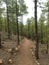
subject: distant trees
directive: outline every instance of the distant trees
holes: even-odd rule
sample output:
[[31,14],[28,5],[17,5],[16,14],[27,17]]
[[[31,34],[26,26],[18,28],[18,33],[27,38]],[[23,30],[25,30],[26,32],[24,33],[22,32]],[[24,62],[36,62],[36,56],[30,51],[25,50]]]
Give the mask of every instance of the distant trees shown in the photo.
[[5,2],[7,10],[6,9],[7,17],[7,25],[6,23],[7,27],[8,31],[7,29],[8,35],[9,40],[11,36],[11,32],[14,32],[12,33],[17,34],[18,46],[19,44],[19,17],[21,16],[22,17],[21,24],[22,25],[21,28],[21,35],[23,35],[23,15],[27,13],[27,7],[24,0],[9,0],[11,1],[7,0],[3,0],[3,2]]
[[39,20],[39,24],[38,22],[39,26],[39,33],[41,44],[45,43],[43,42],[44,40],[43,39],[45,38],[43,38],[45,34],[44,30],[42,29],[44,29],[44,25],[45,17],[43,12],[42,12],[40,17]]
[[[19,31],[18,20],[18,16],[21,16],[22,17],[21,24],[21,37],[23,34],[23,15],[27,13],[27,7],[24,0],[18,0],[18,3],[17,1],[16,6],[18,5],[18,7],[16,7],[16,13],[17,19],[17,28],[18,40],[18,44],[19,42]],[[19,8],[19,9],[18,10],[18,8]]]
[[23,15],[27,14],[28,12],[27,11],[27,7],[24,0],[18,0],[19,4],[19,7],[21,19],[21,38],[23,35]]
[[28,18],[27,22],[28,26],[28,38],[32,37],[30,35],[30,31],[31,27],[30,29],[31,23],[31,19]]
[[10,30],[9,26],[10,22],[9,17],[9,10],[8,12],[9,8],[8,5],[9,5],[8,1],[6,1],[7,13],[7,22],[8,34],[8,39],[10,39]]
[[47,31],[47,53],[48,55],[48,51],[49,43],[48,45],[49,41],[49,1],[47,1],[47,6],[48,8],[47,13],[48,11],[47,20],[47,26],[46,29],[47,27],[46,33]]
[[[42,23],[43,21],[41,28],[42,29],[44,29],[40,32],[43,33],[41,35],[41,39],[40,39],[42,44],[45,43],[47,44],[47,52],[48,54],[48,49],[49,43],[48,45],[49,41],[49,2],[48,0],[45,4],[44,2],[44,9],[43,7],[42,12],[41,16],[42,14],[41,21]],[[43,42],[41,41],[43,40]],[[40,22],[40,21],[39,20],[39,22]],[[43,36],[43,39],[42,38]]]
[[2,23],[3,19],[2,21],[3,18],[2,17],[4,9],[3,7],[2,9],[2,1],[0,0],[0,48],[2,48],[1,40],[1,36],[2,28]]
[[23,35],[28,38],[34,40],[35,36],[35,26],[34,21],[34,17],[30,17],[32,18],[28,18],[26,24],[24,25],[23,26],[24,31],[23,29]]
[[[1,44],[1,33],[2,29],[1,31],[2,20],[2,16],[1,18],[2,14],[1,15],[2,10],[1,12],[2,9],[0,8],[0,49],[2,45]],[[1,0],[0,1],[0,6],[1,8]]]
[[[39,45],[40,41],[42,44],[45,43],[47,44],[47,54],[48,52],[48,47],[49,43],[48,45],[49,41],[49,1],[47,1],[44,5],[45,8],[42,9],[42,12],[38,21],[37,23],[37,0],[34,1],[35,5],[35,17],[29,18],[28,17],[27,22],[24,26],[23,21],[23,15],[28,14],[27,9],[28,7],[26,5],[24,0],[0,0],[0,48],[1,46],[1,34],[2,30],[5,30],[6,33],[8,33],[8,39],[11,39],[12,34],[13,35],[17,35],[17,44],[19,45],[20,44],[19,41],[19,36],[22,36],[20,37],[24,36],[33,40],[36,40],[36,56],[37,60],[39,57],[39,53],[38,55],[39,51]],[[2,8],[2,4],[5,3],[6,4],[6,8]],[[19,20],[19,16],[21,19],[22,20]],[[45,22],[46,20],[46,24]]]
[[30,17],[32,18],[28,18],[27,21],[27,37],[33,40],[34,38],[35,40],[35,26],[34,19],[35,21],[34,17]]

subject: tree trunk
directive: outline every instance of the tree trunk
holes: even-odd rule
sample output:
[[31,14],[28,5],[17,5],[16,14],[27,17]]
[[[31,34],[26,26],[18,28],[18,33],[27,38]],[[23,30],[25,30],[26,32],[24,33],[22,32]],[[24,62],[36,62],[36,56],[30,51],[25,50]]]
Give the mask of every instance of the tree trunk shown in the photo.
[[43,44],[43,30],[42,32],[43,27],[42,20],[41,23],[41,44]]
[[28,22],[28,38],[30,38],[30,22]]
[[[0,14],[0,49],[2,48],[1,39],[1,35],[2,29],[2,25],[1,21],[2,23],[1,16]],[[1,12],[0,11],[0,13],[1,13]]]
[[23,38],[23,13],[21,16],[21,41]]
[[39,47],[38,36],[38,31],[37,20],[37,0],[35,0],[35,28],[36,40],[36,49],[35,53],[36,59],[39,59]]
[[8,3],[6,1],[7,13],[7,22],[8,34],[8,39],[10,39],[10,30],[9,25],[10,27],[9,22],[9,16],[8,7]]
[[16,1],[16,17],[17,29],[17,41],[18,45],[20,45],[19,42],[19,29],[18,18],[18,9],[17,4],[17,0]]
[[47,48],[46,52],[48,55],[48,39],[47,34],[48,36],[47,29],[47,24],[46,26],[46,35],[47,41],[46,39]]
[[0,49],[2,47],[1,42],[1,32],[0,35]]
[[[48,55],[48,45],[49,47],[48,43],[49,41],[48,40],[47,34],[48,35],[47,31],[48,33],[47,28],[49,27],[47,27],[48,26],[49,26],[49,25],[49,24],[49,23],[48,24],[47,22],[48,25],[47,25],[46,25],[46,33],[47,43],[46,42],[47,46],[47,51],[46,52]],[[49,22],[49,7],[48,8],[48,21]],[[49,5],[49,3],[47,4]]]

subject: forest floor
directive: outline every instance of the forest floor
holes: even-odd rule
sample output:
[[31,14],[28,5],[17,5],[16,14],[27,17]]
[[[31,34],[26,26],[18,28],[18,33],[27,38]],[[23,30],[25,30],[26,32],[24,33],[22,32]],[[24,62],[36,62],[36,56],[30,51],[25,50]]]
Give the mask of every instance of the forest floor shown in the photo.
[[[37,65],[34,59],[34,55],[33,57],[32,52],[31,50],[33,42],[29,40],[26,38],[24,38],[21,43],[20,46],[20,48],[18,52],[13,52],[15,53],[11,55],[7,50],[10,48],[15,47],[16,47],[16,43],[12,41],[8,40],[5,41],[3,45],[4,46],[1,50],[0,48],[0,59],[3,59],[4,64],[2,65]],[[10,59],[12,59],[12,64],[8,63],[9,58]]]
[[39,60],[38,60],[40,64],[41,65],[49,65],[49,48],[48,50],[48,54],[46,53],[47,45],[48,44],[40,44],[39,47]]
[[[1,65],[49,65],[49,55],[47,54],[40,53],[42,52],[39,50],[40,51],[39,54],[40,57],[38,61],[40,64],[37,64],[37,62],[33,53],[31,52],[34,52],[35,48],[35,46],[34,42],[26,38],[24,38],[20,43],[20,47],[19,51],[16,52],[15,50],[13,54],[12,55],[9,51],[8,53],[8,49],[16,48],[16,44],[17,42],[16,41],[18,40],[13,41],[15,40],[5,40],[4,43],[3,45],[2,43],[3,47],[4,48],[0,49],[0,59],[4,60],[3,61],[3,64]],[[12,59],[12,64],[11,64],[7,61],[10,59]]]

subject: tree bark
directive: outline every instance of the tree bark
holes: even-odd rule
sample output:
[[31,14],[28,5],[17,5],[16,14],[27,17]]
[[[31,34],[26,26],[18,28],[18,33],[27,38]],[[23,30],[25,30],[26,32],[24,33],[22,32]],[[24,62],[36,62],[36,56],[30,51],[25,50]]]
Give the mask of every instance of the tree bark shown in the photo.
[[1,42],[1,32],[0,35],[0,49],[2,47]]
[[23,13],[21,16],[21,41],[23,38]]
[[43,44],[43,31],[42,28],[43,30],[43,25],[41,20],[41,44]]
[[19,42],[19,29],[18,18],[18,9],[17,4],[17,0],[16,1],[16,17],[17,29],[17,41],[18,45],[20,45]]
[[46,52],[48,55],[48,39],[47,34],[48,36],[47,29],[47,24],[46,26],[46,38],[47,38],[46,42],[47,46],[46,44],[47,48]]
[[10,33],[9,22],[9,18],[8,7],[8,3],[6,1],[7,13],[7,22],[8,34],[8,39],[10,39]]
[[[47,31],[48,33],[47,29],[48,27],[47,26],[49,26],[49,24],[48,22],[46,26],[46,33],[47,43],[46,42],[47,46],[47,51],[46,52],[48,55],[48,51],[49,43],[48,45],[49,40],[48,42],[48,36],[47,35],[48,35]],[[48,8],[48,21],[49,23],[49,7]],[[47,4],[49,5],[49,3]]]
[[35,53],[36,59],[39,59],[39,47],[38,36],[38,30],[37,19],[37,0],[35,0],[35,28],[36,40],[36,49]]

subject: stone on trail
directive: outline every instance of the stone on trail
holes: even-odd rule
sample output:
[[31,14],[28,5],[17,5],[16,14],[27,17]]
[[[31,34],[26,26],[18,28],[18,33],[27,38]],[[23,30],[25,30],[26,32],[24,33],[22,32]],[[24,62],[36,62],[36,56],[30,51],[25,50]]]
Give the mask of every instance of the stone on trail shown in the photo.
[[18,47],[16,47],[15,50],[18,51],[19,51]]
[[41,64],[37,61],[36,60],[37,65],[39,65]]
[[13,49],[8,49],[8,52],[11,52],[12,50]]
[[19,51],[20,47],[21,46],[19,46],[14,49],[17,51]]
[[3,64],[3,60],[1,58],[0,60],[0,64]]
[[40,63],[36,63],[39,65],[40,65]]
[[34,56],[34,52],[32,52],[33,57]]
[[9,58],[8,63],[12,64],[13,62],[11,58],[10,60]]

